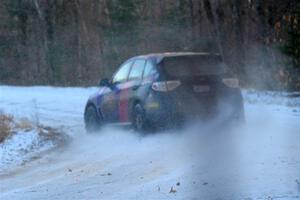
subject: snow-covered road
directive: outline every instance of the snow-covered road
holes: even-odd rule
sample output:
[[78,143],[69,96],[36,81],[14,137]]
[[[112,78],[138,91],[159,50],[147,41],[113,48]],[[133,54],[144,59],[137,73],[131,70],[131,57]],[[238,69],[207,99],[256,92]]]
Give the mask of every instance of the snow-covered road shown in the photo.
[[175,131],[143,136],[134,133],[129,130],[122,130],[114,128],[106,128],[98,134],[89,135],[84,132],[82,118],[84,106],[88,96],[98,88],[62,88],[40,87],[16,87],[0,86],[0,109],[17,117],[28,117],[41,123],[54,127],[62,128],[71,138],[69,142],[65,147],[51,152],[22,166],[17,166],[0,175],[0,199],[122,199],[296,199],[300,199],[300,98],[287,98],[285,94],[244,92],[247,123],[244,127],[238,127],[228,130],[217,129],[216,123],[210,124],[196,124],[183,131]]

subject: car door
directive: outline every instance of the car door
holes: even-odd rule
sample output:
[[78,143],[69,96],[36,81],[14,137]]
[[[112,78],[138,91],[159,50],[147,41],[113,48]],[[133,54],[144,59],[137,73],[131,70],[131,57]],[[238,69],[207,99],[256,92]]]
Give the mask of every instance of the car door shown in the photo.
[[119,118],[120,122],[127,122],[129,121],[130,109],[131,100],[135,98],[136,98],[138,90],[141,84],[143,71],[144,71],[145,61],[144,59],[138,59],[136,60],[135,60],[132,66],[128,77],[128,81],[120,85],[121,89],[120,95],[119,106]]
[[122,85],[127,82],[129,72],[133,62],[129,60],[129,62],[124,63],[114,75],[111,80],[111,86],[106,90],[108,90],[105,94],[103,98],[101,109],[102,114],[105,121],[111,122],[115,122],[118,121],[119,117],[119,102],[120,94],[122,89]]

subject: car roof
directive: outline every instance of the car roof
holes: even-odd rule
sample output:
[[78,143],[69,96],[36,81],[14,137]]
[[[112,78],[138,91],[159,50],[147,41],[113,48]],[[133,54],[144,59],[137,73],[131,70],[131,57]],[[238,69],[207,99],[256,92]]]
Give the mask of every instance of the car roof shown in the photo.
[[142,55],[136,56],[130,59],[130,60],[143,59],[151,59],[155,61],[156,63],[157,64],[161,62],[164,58],[174,57],[189,56],[215,56],[220,57],[220,54],[215,53],[201,52],[167,52],[163,53],[155,53]]

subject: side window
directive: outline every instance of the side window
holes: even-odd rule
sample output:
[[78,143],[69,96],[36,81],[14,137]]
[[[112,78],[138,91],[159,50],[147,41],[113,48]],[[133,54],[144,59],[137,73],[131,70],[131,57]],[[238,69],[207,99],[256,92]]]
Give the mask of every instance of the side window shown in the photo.
[[112,82],[113,84],[120,83],[127,81],[128,74],[131,66],[132,64],[132,62],[127,62],[129,63],[124,64],[117,72],[114,76]]
[[133,65],[130,72],[129,76],[129,80],[142,79],[142,76],[144,69],[145,64],[145,60],[136,60]]
[[149,61],[147,61],[144,72],[143,77],[144,78],[146,78],[157,73],[156,69],[155,68],[151,62]]

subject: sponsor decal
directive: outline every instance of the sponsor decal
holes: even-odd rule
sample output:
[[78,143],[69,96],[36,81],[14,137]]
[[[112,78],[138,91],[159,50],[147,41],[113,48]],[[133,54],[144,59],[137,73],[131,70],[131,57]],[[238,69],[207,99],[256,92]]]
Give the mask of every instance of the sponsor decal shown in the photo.
[[146,106],[147,108],[154,109],[158,109],[160,107],[159,103],[155,102],[150,102],[152,103],[147,103]]

